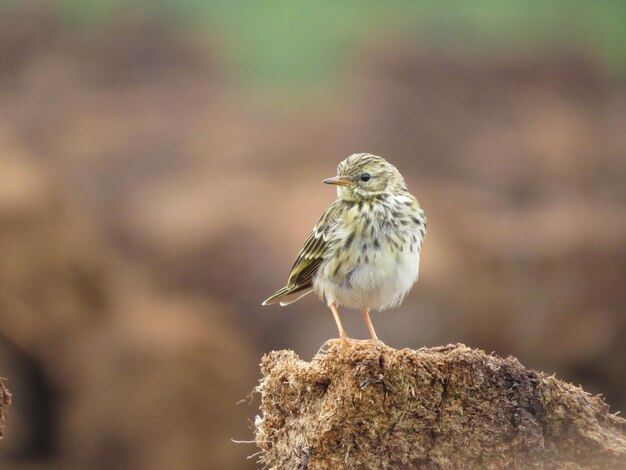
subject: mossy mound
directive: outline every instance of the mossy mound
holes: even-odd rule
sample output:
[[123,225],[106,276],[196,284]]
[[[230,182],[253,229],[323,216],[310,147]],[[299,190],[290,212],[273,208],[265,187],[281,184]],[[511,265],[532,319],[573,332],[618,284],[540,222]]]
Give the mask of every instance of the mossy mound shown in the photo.
[[6,418],[6,414],[9,406],[11,402],[11,395],[4,385],[1,379],[0,382],[0,440],[4,434],[4,426]]
[[326,352],[316,355],[310,363],[304,362],[292,351],[275,351],[264,356],[262,363],[263,378],[258,388],[262,399],[261,414],[256,423],[256,441],[261,450],[261,463],[272,469],[487,468],[626,468],[626,436],[623,419],[609,413],[609,408],[601,398],[588,394],[580,388],[539,372],[528,370],[512,357],[504,359],[460,344],[428,349],[398,351],[384,345],[355,343],[352,347],[331,346]]

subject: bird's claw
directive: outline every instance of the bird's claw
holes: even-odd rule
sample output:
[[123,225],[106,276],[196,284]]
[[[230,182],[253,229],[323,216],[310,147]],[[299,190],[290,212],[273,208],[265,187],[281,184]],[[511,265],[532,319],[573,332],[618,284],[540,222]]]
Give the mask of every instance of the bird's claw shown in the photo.
[[357,340],[361,343],[365,344],[380,345],[384,345],[384,344],[381,339],[375,338],[371,338],[369,339],[361,340]]
[[351,344],[354,340],[353,340],[346,336],[338,338],[333,338],[326,341],[322,344],[317,353],[318,354],[322,352],[327,352],[330,346],[336,345],[347,346]]
[[328,340],[322,344],[317,353],[327,352],[330,346],[337,345],[344,347],[348,347],[353,346],[358,344],[367,345],[371,345],[375,346],[384,344],[381,340],[372,338],[362,340],[358,339],[354,339],[347,337],[333,338]]

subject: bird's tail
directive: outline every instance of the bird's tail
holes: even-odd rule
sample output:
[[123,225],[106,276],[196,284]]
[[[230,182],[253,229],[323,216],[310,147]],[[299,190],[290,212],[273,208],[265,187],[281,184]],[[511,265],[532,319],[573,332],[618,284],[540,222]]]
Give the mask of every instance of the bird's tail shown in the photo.
[[290,287],[286,286],[279,290],[270,297],[263,302],[262,305],[270,305],[278,303],[282,306],[285,306],[297,301],[304,296],[312,291],[312,287],[310,286],[300,286]]

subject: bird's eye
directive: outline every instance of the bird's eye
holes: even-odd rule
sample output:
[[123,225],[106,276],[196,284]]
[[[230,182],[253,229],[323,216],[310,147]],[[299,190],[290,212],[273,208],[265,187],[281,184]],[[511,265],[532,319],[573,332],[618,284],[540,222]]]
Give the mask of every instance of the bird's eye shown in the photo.
[[366,182],[370,180],[371,179],[371,175],[368,173],[363,173],[360,177],[361,181]]

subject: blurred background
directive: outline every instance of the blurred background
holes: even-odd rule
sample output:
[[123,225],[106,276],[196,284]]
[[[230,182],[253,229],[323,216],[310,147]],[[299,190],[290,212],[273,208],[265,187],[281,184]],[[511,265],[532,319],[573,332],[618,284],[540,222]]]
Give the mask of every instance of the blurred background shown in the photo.
[[[320,180],[334,175],[337,163],[353,152],[372,152],[396,164],[426,211],[430,227],[423,250],[420,280],[401,307],[372,317],[381,338],[390,346],[415,348],[459,342],[504,356],[513,354],[524,364],[603,394],[614,411],[626,408],[626,6],[622,1],[551,0],[538,3],[515,1],[318,1],[86,0],[36,1],[0,0],[0,374],[14,394],[7,435],[0,446],[1,469],[255,469],[255,445],[230,442],[254,439],[251,426],[259,404],[245,399],[259,379],[258,364],[264,351],[290,348],[307,361],[336,330],[330,312],[312,295],[287,308],[261,307],[260,302],[283,285],[304,239],[336,194]],[[368,337],[358,312],[343,314],[349,334]]]

